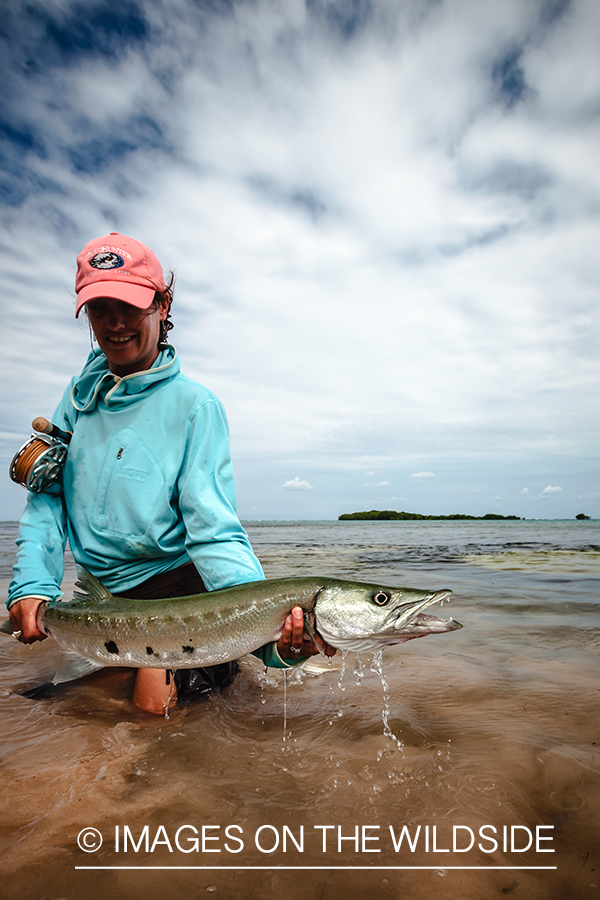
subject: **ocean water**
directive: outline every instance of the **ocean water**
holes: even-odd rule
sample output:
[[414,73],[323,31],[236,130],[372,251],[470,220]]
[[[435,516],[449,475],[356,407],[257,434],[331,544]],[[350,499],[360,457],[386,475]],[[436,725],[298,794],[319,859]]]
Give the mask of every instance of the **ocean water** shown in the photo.
[[[223,696],[176,710],[169,719],[149,717],[130,705],[133,671],[110,669],[59,689],[48,700],[30,701],[18,694],[51,672],[61,654],[51,640],[30,648],[0,637],[0,702],[3,785],[1,804],[2,900],[107,900],[194,897],[332,900],[351,898],[480,900],[508,895],[525,900],[600,897],[600,726],[600,523],[593,521],[453,522],[346,522],[248,523],[248,532],[268,576],[318,574],[455,592],[449,611],[465,628],[386,649],[382,660],[338,654],[330,665],[320,658],[294,673],[265,672],[256,659],[244,659],[242,674]],[[5,595],[14,554],[15,524],[0,523],[1,585]],[[68,564],[64,590],[68,595],[75,571]]]

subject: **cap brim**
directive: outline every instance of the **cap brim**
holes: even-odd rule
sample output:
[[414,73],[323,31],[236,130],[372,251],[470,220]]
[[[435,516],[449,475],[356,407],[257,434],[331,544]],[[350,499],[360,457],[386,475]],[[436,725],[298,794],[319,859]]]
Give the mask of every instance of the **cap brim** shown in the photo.
[[84,287],[77,296],[76,314],[77,318],[83,306],[92,299],[107,298],[120,300],[140,309],[147,309],[153,301],[155,293],[155,287],[149,288],[139,285],[109,280],[92,283]]

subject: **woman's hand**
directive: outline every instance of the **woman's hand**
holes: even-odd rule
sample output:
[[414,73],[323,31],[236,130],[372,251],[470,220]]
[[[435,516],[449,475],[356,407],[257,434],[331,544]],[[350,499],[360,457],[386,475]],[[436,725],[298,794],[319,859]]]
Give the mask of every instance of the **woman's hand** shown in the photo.
[[40,605],[44,602],[41,598],[31,597],[25,597],[14,603],[9,611],[9,617],[13,627],[13,632],[20,632],[19,641],[22,643],[28,644],[47,639],[47,635],[40,631],[37,624],[37,615]]
[[281,659],[293,661],[301,657],[307,658],[319,653],[319,646],[327,657],[335,656],[337,650],[324,642],[318,634],[315,635],[318,646],[304,632],[304,616],[302,608],[298,606],[293,608],[285,621],[282,634],[277,643],[277,649]]

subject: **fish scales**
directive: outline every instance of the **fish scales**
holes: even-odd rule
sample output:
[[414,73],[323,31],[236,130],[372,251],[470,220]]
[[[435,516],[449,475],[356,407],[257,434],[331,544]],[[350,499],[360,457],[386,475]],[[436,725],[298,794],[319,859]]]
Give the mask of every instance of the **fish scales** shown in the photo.
[[[63,646],[105,666],[126,666],[168,668],[184,668],[212,665],[238,658],[280,637],[286,615],[297,605],[308,611],[313,610],[316,595],[323,585],[323,580],[293,578],[279,581],[276,589],[264,580],[217,591],[187,597],[158,600],[131,600],[106,593],[96,600],[76,591],[77,600],[47,604],[40,618],[43,629]],[[87,573],[80,585],[88,586],[90,577]]]
[[[328,644],[340,650],[368,651],[431,634],[453,631],[463,627],[452,619],[445,620],[424,612],[431,605],[448,599],[452,592],[448,590],[430,592],[409,587],[394,587],[315,576],[263,580],[187,597],[152,600],[134,600],[114,596],[86,570],[80,569],[73,601],[43,603],[38,614],[38,625],[64,648],[75,652],[97,666],[125,666],[178,669],[213,665],[238,658],[280,638],[286,617],[296,605],[304,609],[307,630],[315,629]],[[10,632],[12,626],[7,622],[0,630]]]

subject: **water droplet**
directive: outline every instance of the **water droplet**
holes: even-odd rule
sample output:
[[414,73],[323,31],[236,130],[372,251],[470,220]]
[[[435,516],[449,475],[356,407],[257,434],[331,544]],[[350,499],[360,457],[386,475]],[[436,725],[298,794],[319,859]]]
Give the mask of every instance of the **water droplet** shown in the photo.
[[342,662],[339,679],[338,680],[338,687],[343,691],[345,691],[345,686],[344,688],[343,682],[346,670],[346,663],[349,651],[342,651]]
[[390,692],[388,683],[383,672],[382,657],[383,650],[378,650],[373,655],[371,663],[370,670],[379,676],[383,690],[383,698],[382,719],[384,727],[383,735],[394,741],[401,752],[404,748],[404,744],[392,731],[389,725],[389,717],[391,709],[390,704]]
[[355,657],[353,672],[356,677],[356,684],[360,685],[364,676],[365,667],[360,655],[356,652]]

